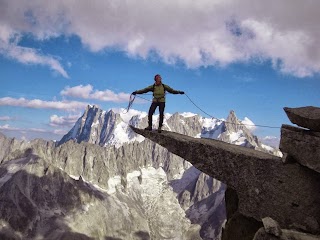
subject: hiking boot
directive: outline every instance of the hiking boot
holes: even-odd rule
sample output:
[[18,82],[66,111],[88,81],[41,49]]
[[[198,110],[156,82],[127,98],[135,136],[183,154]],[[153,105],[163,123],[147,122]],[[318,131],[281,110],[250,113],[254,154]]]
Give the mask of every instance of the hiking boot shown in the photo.
[[161,127],[158,127],[158,133],[161,133],[162,129],[161,131]]
[[150,131],[153,129],[151,128],[153,127],[149,126],[144,129]]

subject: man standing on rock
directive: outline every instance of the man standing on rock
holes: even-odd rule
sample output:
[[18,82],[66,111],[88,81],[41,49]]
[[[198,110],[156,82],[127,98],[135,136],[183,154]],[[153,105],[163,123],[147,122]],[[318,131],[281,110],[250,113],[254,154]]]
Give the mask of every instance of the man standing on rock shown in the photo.
[[157,107],[159,107],[159,115],[160,113],[158,132],[161,133],[161,130],[163,122],[165,105],[165,97],[166,91],[173,94],[184,94],[184,92],[182,91],[178,91],[173,89],[167,85],[163,84],[161,80],[162,80],[161,76],[157,73],[154,78],[155,82],[155,84],[149,86],[143,89],[135,91],[132,93],[133,95],[146,93],[152,91],[153,93],[153,100],[148,113],[148,127],[144,128],[147,130],[152,130],[152,117]]

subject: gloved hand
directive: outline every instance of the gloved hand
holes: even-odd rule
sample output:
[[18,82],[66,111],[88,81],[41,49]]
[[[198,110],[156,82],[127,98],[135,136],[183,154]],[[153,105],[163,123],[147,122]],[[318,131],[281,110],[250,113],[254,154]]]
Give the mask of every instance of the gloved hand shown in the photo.
[[137,94],[135,90],[133,93],[132,91],[132,95],[136,95]]
[[184,91],[179,91],[179,94],[184,94]]

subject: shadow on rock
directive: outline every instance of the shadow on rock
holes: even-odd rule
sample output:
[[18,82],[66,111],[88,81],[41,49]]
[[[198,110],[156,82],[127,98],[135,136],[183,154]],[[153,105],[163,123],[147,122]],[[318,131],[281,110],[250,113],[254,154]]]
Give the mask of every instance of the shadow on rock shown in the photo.
[[73,179],[63,171],[49,164],[45,161],[40,159],[29,154],[29,158],[23,162],[13,161],[12,163],[8,162],[0,166],[0,178],[2,182],[0,189],[0,218],[2,225],[0,232],[1,239],[20,239],[18,232],[27,238],[43,236],[44,239],[92,239],[83,234],[72,231],[65,221],[65,217],[77,211],[83,211],[83,205],[91,199],[98,199],[102,200],[107,196],[88,186],[84,182]]

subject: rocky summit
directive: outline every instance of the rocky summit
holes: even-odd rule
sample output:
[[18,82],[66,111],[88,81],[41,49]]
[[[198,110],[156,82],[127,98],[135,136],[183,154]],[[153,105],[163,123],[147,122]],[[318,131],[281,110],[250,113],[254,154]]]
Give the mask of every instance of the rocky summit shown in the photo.
[[[218,180],[231,184],[223,178],[213,178],[210,171],[202,171],[198,164],[191,165],[199,157],[193,153],[193,148],[185,149],[185,153],[190,155],[184,159],[172,153],[165,148],[134,132],[129,125],[139,128],[145,128],[147,121],[147,114],[141,113],[129,117],[113,110],[104,111],[94,106],[88,106],[73,128],[58,142],[36,139],[29,142],[12,139],[0,134],[0,239],[129,239],[173,239],[177,240],[220,239],[226,219],[225,195],[226,185]],[[180,140],[189,141],[189,139],[213,138],[226,142],[231,146],[237,145],[251,153],[258,149],[264,157],[261,161],[275,161],[276,157],[265,152],[279,154],[278,150],[266,146],[259,141],[231,111],[227,120],[209,119],[193,114],[180,114],[166,115],[164,125],[164,133],[158,135],[163,136],[180,133]],[[213,157],[205,150],[198,153],[203,161],[202,165],[211,164],[207,161]],[[231,173],[242,164],[235,161],[224,171]],[[253,180],[243,178],[244,183],[233,183],[242,189]],[[233,155],[222,156],[217,149],[216,157],[221,157],[225,160]],[[287,176],[280,177],[281,169],[275,180],[287,180]],[[252,171],[262,166],[255,165],[252,157]],[[298,200],[289,203],[305,206]],[[267,196],[262,188],[257,188],[262,191],[260,196]],[[267,175],[263,175],[262,181],[268,181]],[[255,189],[251,189],[250,196],[256,194]],[[157,116],[153,125],[157,125]],[[313,187],[308,185],[307,191]],[[311,215],[309,222],[314,220]]]
[[[320,191],[319,156],[318,151],[320,147],[319,132],[313,130],[315,125],[314,119],[304,121],[300,119],[315,115],[307,111],[313,111],[315,108],[304,109],[303,116],[298,116],[301,126],[310,128],[309,130],[283,125],[281,131],[280,149],[285,153],[282,158],[258,151],[230,144],[212,139],[198,139],[172,132],[164,131],[160,134],[131,127],[134,131],[159,144],[175,154],[185,159],[202,172],[225,183],[227,187],[226,195],[227,221],[223,232],[222,239],[252,239],[256,240],[269,239],[320,239]],[[297,114],[299,110],[292,110]]]

